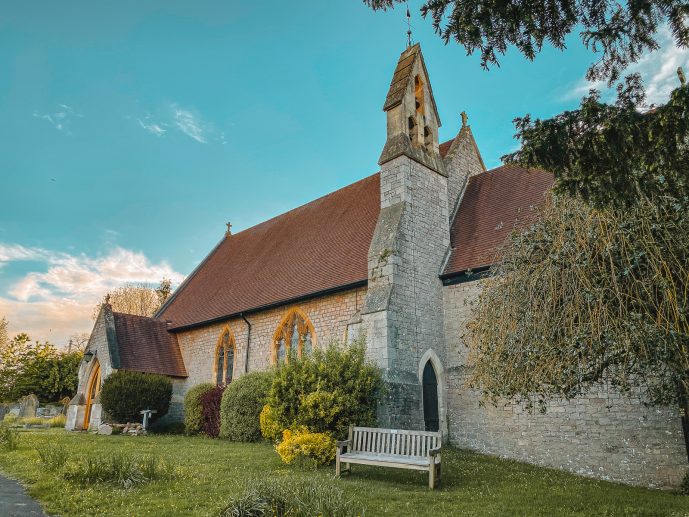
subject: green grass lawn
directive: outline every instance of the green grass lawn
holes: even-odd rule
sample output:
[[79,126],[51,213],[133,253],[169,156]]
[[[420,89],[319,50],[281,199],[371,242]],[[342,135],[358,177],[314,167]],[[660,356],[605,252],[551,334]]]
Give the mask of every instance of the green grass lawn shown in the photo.
[[[355,465],[351,476],[334,481],[334,467],[305,471],[283,465],[270,445],[230,443],[226,441],[176,436],[101,436],[57,430],[21,432],[19,449],[9,452],[0,452],[0,471],[26,485],[29,493],[40,501],[48,513],[64,516],[109,515],[116,516],[144,516],[216,515],[230,497],[237,494],[243,480],[268,477],[291,478],[318,477],[340,485],[348,496],[358,500],[368,516],[387,515],[399,516],[448,515],[636,516],[689,515],[689,497],[582,478],[562,472],[448,448],[443,451],[443,478],[439,490],[427,490],[427,475],[418,472],[360,466]],[[87,455],[97,455],[117,450],[135,455],[152,454],[179,464],[179,475],[175,480],[154,482],[129,490],[100,486],[83,487],[70,485],[58,473],[45,471],[34,448],[47,444],[63,445],[72,458]]]

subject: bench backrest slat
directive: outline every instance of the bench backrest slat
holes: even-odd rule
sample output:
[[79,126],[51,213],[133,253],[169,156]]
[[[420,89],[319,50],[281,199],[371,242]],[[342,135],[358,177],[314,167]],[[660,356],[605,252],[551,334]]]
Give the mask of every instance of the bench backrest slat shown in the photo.
[[442,436],[440,432],[402,430],[361,427],[351,427],[350,432],[351,451],[378,454],[421,457],[426,457],[431,449],[439,447],[442,441]]

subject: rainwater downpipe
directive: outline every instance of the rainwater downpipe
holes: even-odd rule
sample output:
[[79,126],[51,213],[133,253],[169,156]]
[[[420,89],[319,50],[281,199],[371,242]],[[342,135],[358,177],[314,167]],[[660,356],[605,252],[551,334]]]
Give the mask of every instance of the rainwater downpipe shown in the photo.
[[246,318],[242,312],[240,316],[244,321],[247,325],[248,329],[247,336],[247,342],[245,358],[245,373],[249,372],[248,371],[249,357],[249,351],[251,336],[252,325],[251,324]]

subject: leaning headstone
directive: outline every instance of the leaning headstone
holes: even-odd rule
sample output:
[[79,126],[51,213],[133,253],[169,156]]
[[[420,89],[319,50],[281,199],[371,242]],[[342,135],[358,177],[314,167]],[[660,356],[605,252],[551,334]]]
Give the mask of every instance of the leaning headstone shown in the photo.
[[35,394],[30,394],[20,399],[20,409],[19,416],[23,418],[29,417],[30,418],[36,416],[36,411],[39,405],[38,399]]
[[113,427],[109,424],[103,423],[98,428],[97,434],[104,435],[112,435],[113,431]]

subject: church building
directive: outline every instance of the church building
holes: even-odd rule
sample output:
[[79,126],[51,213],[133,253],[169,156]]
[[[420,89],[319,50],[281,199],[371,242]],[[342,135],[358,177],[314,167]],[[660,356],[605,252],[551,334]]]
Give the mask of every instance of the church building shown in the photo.
[[377,173],[234,235],[230,230],[152,318],[116,313],[106,303],[97,318],[79,374],[79,389],[68,410],[68,430],[96,429],[103,420],[98,394],[104,378],[119,369],[166,374],[172,378],[174,390],[169,418],[183,418],[183,397],[190,388],[202,382],[228,383],[248,372],[266,369],[335,341],[346,344],[358,339],[365,340],[368,357],[381,368],[389,389],[377,412],[380,427],[441,430],[446,441],[456,446],[600,478],[650,486],[676,485],[685,473],[687,461],[679,413],[673,408],[646,408],[638,397],[627,397],[602,387],[572,401],[554,401],[545,413],[532,413],[519,404],[482,405],[480,394],[466,386],[470,371],[463,337],[473,302],[480,292],[480,280],[494,262],[495,251],[512,231],[530,223],[554,181],[550,173],[506,165],[487,171],[465,114],[456,137],[439,144],[440,116],[419,44],[405,48],[397,63],[383,108],[387,121],[387,133]]

